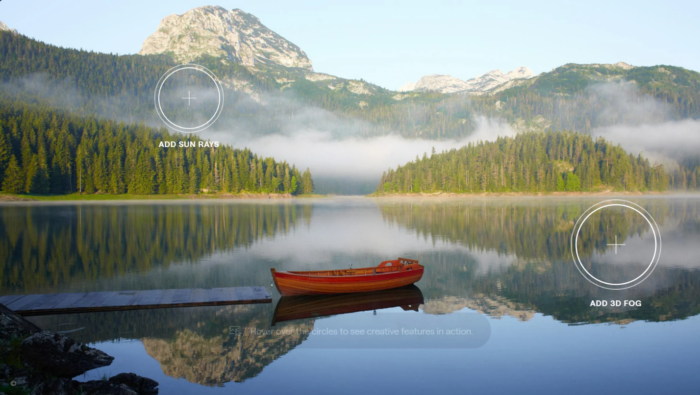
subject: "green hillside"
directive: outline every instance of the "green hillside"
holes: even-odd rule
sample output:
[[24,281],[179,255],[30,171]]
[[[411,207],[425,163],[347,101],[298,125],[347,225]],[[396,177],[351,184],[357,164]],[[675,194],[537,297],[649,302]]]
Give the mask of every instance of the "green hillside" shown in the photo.
[[[437,139],[465,137],[475,130],[477,115],[504,119],[522,130],[569,130],[586,132],[596,127],[620,123],[638,123],[637,114],[624,106],[629,103],[655,99],[665,107],[654,113],[652,121],[670,120],[700,117],[700,73],[671,66],[635,67],[608,65],[582,65],[568,64],[529,80],[520,80],[515,86],[483,96],[421,92],[397,93],[361,80],[353,80],[313,73],[305,69],[260,64],[252,68],[214,58],[200,58],[195,61],[214,71],[227,87],[225,109],[218,125],[246,125],[247,131],[258,135],[283,131],[291,121],[304,122],[295,117],[310,106],[327,110],[339,117],[328,128],[337,135],[373,136],[399,132],[401,136]],[[33,101],[52,106],[66,107],[83,115],[97,114],[105,117],[133,122],[159,122],[152,110],[152,93],[159,76],[175,64],[168,56],[115,55],[60,48],[19,35],[0,31],[0,80],[6,93],[25,101]],[[601,83],[615,84],[610,89],[620,89],[622,93],[612,96],[598,88]],[[315,126],[316,119],[307,120],[309,126]]]
[[385,172],[377,188],[379,194],[434,192],[467,193],[498,192],[572,192],[609,190],[633,192],[642,191],[664,191],[668,188],[698,190],[700,178],[700,166],[689,171],[684,169],[669,177],[661,165],[652,164],[640,154],[635,156],[601,138],[596,139],[584,134],[568,132],[550,132],[546,133],[522,133],[513,138],[502,137],[493,142],[478,142],[459,149],[441,153],[434,153]]

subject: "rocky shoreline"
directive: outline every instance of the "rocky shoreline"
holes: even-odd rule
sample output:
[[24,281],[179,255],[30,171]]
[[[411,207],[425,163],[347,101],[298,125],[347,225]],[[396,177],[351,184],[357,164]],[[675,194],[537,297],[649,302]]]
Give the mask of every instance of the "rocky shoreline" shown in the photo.
[[84,382],[73,380],[73,378],[93,369],[110,365],[114,358],[99,350],[89,347],[61,334],[45,331],[33,324],[0,303],[0,394],[34,394],[70,395],[74,394],[93,395],[151,395],[158,394],[158,382],[132,373],[122,373],[109,378]]

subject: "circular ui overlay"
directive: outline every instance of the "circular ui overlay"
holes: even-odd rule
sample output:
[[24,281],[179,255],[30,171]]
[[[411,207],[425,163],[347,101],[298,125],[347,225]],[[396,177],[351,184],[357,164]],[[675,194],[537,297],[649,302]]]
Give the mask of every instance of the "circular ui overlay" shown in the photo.
[[633,287],[641,283],[652,273],[659,261],[662,245],[659,227],[649,213],[640,206],[628,201],[615,199],[600,202],[591,207],[578,218],[571,235],[571,253],[578,270],[588,281],[599,287],[612,290],[621,290]]
[[156,86],[154,96],[155,108],[158,115],[168,128],[183,133],[196,133],[206,129],[215,123],[223,110],[224,98],[224,92],[220,81],[211,71],[201,65],[191,64],[183,64],[170,69],[160,78]]

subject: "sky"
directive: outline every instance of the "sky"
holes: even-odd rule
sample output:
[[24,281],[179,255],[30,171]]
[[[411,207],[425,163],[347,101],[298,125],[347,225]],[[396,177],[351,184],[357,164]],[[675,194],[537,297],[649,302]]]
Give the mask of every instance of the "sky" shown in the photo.
[[97,1],[89,0],[0,0],[0,20],[23,34],[54,45],[109,53],[130,54],[138,52],[144,40],[155,31],[161,19],[171,14],[181,14],[192,8],[205,5],[219,5],[228,9],[239,8],[258,17],[264,25],[302,48],[313,62],[314,70],[346,78],[362,79],[392,89],[429,74],[448,74],[465,80],[495,69],[505,72],[525,65],[537,73],[545,72],[567,63],[614,63],[622,61],[639,66],[666,64],[700,71],[700,55],[696,41],[700,31],[696,18],[700,13],[700,2],[648,1],[588,1],[584,2],[538,1],[350,1],[176,0],[165,1],[143,0]]

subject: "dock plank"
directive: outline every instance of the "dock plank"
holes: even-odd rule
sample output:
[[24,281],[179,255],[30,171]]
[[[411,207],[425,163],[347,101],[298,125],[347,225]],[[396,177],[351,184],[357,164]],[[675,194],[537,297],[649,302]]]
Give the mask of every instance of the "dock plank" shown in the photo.
[[176,306],[183,305],[190,303],[191,297],[191,290],[189,289],[177,289],[174,293],[172,300],[172,304]]
[[5,306],[11,309],[16,311],[21,310],[25,308],[25,306],[30,306],[37,300],[45,296],[41,294],[36,294],[34,295],[27,295],[23,298],[19,299],[12,304]]
[[6,295],[0,297],[0,304],[7,306],[12,303],[26,296],[27,295]]
[[190,298],[190,302],[194,304],[204,303],[209,300],[208,299],[208,293],[206,289],[192,289],[191,291]]
[[86,297],[87,293],[71,293],[65,295],[70,295],[64,299],[57,304],[52,307],[52,308],[57,309],[62,309],[70,307],[74,305],[79,302],[82,298]]
[[174,303],[172,303],[175,292],[173,291],[176,291],[171,289],[169,290],[163,290],[156,304],[160,305],[161,304],[167,305],[171,305]]
[[143,291],[139,291],[134,301],[131,305],[135,307],[141,307],[146,306],[157,305],[159,300],[160,300],[162,295],[156,290],[147,290]]
[[159,308],[238,304],[271,303],[271,297],[263,287],[230,287],[228,288],[196,289],[179,289],[127,291],[93,292],[55,294],[13,295],[0,297],[0,303],[22,315],[39,315],[124,310]]
[[211,302],[216,304],[217,303],[225,300],[223,293],[223,289],[221,288],[210,288],[212,289],[208,289],[208,297]]

